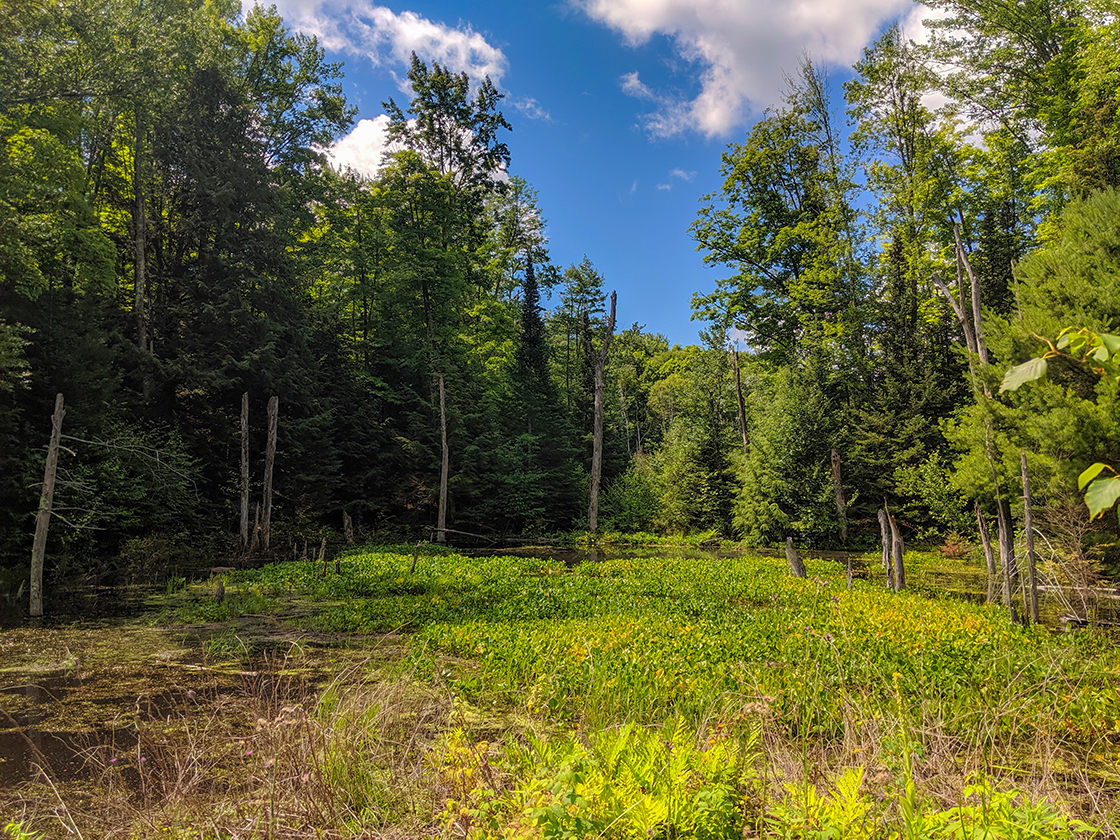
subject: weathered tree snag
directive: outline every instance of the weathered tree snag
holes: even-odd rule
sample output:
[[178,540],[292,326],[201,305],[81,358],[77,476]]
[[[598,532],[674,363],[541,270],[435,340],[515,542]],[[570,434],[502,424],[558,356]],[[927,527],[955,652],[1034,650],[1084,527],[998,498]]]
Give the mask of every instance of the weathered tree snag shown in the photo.
[[323,567],[322,575],[325,577],[327,569],[326,558],[327,537],[324,535],[322,538],[317,562],[322,563]]
[[589,520],[589,529],[593,532],[597,530],[598,497],[600,488],[603,434],[604,394],[604,369],[615,326],[616,303],[617,295],[613,290],[610,299],[610,309],[606,332],[602,346],[598,352],[594,350],[589,337],[585,339],[586,350],[594,360],[594,407],[592,464],[590,481]]
[[983,337],[979,282],[972,268],[961,239],[959,226],[954,224],[954,236],[958,265],[963,267],[967,273],[970,285],[974,334],[976,343],[976,349],[982,365],[986,367],[988,363],[988,353]]
[[846,573],[847,589],[851,591],[853,580],[853,574],[852,563],[850,554],[845,554],[846,568]]
[[905,588],[904,547],[902,537],[895,518],[884,501],[884,507],[891,532],[891,550],[893,570],[893,587],[897,592]]
[[841,464],[840,457],[835,449],[831,449],[831,464],[835,498],[835,502],[837,510],[839,523],[839,535],[842,543],[847,543],[848,533],[846,514],[846,506],[841,479]]
[[349,513],[345,510],[343,510],[343,531],[345,539],[348,544],[352,544],[354,541],[354,536],[353,523]]
[[414,548],[413,558],[409,570],[409,574],[413,574],[415,572],[418,562],[419,548],[422,543],[418,542]]
[[447,423],[444,374],[440,373],[438,377],[438,386],[440,413],[441,459],[440,485],[437,524],[436,541],[441,544],[446,542],[449,466],[449,453],[447,433]]
[[893,588],[893,582],[894,578],[893,569],[893,565],[891,561],[891,551],[890,536],[888,518],[885,509],[880,508],[878,512],[878,519],[880,527],[882,552],[882,569],[887,572],[887,580],[889,588]]
[[276,443],[278,419],[278,396],[271,396],[267,408],[267,416],[268,428],[265,459],[263,497],[263,516],[261,526],[261,544],[263,552],[268,552],[270,544],[270,532],[273,486],[273,473],[276,450]]
[[785,550],[787,559],[792,573],[795,577],[802,578],[806,578],[806,569],[793,543],[792,537],[787,537]]
[[984,551],[987,568],[989,577],[992,577],[998,574],[990,541],[990,536],[988,524],[978,501],[975,501],[974,507],[977,518],[982,547]]
[[1027,557],[1028,585],[1029,592],[1024,591],[1025,610],[1030,621],[1036,624],[1039,620],[1038,603],[1038,588],[1036,564],[1036,556],[1034,546],[1031,495],[1027,463],[1025,451],[1021,451],[1021,467],[1024,505],[1024,517],[1025,549]]
[[745,459],[749,457],[749,440],[746,422],[746,414],[745,403],[741,383],[737,346],[732,348],[732,363],[737,402],[737,423],[742,439],[743,453]]
[[1019,617],[1013,599],[1013,593],[1018,581],[1018,575],[1014,556],[1013,535],[1010,506],[1006,499],[997,500],[998,526],[998,535],[1001,563],[1004,584],[1003,589],[1003,599],[1012,621],[1018,623]]
[[240,532],[242,551],[247,550],[249,542],[250,473],[249,468],[249,392],[244,392],[242,396],[240,424],[241,440],[241,488],[240,511]]
[[42,584],[46,545],[55,485],[62,424],[65,412],[63,395],[58,392],[52,417],[52,431],[47,456],[34,537],[30,573],[30,597],[29,614],[35,617],[43,615],[43,593]]

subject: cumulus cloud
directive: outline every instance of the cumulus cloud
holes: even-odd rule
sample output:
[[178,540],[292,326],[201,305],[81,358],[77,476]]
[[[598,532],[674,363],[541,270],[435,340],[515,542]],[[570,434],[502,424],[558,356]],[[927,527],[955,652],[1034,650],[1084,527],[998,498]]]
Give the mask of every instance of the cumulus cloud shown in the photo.
[[413,52],[426,61],[436,61],[456,72],[465,72],[475,81],[487,75],[497,84],[508,69],[508,61],[502,50],[492,45],[468,24],[453,26],[427,19],[411,11],[396,12],[365,0],[275,0],[278,9],[291,27],[317,36],[324,48],[368,59],[375,67],[407,65]]
[[391,120],[384,113],[373,119],[361,119],[350,133],[340,139],[327,150],[327,155],[333,166],[340,170],[348,168],[365,177],[374,177],[380,168],[383,154],[388,146],[387,130]]
[[656,185],[656,189],[660,191],[669,191],[673,188],[671,184],[664,183],[660,183]]
[[697,173],[696,171],[686,171],[679,168],[676,168],[670,171],[669,176],[671,178],[678,178],[687,182],[693,180]]
[[624,92],[657,102],[655,110],[645,115],[646,129],[656,137],[694,130],[709,136],[722,135],[743,121],[748,111],[757,111],[779,100],[786,76],[796,72],[799,56],[806,53],[825,66],[850,66],[885,21],[909,13],[913,0],[736,0],[657,0],[572,0],[591,18],[619,32],[626,42],[637,47],[659,33],[672,40],[678,57],[699,68],[700,92],[692,99],[659,94],[640,81],[636,72],[621,77]]

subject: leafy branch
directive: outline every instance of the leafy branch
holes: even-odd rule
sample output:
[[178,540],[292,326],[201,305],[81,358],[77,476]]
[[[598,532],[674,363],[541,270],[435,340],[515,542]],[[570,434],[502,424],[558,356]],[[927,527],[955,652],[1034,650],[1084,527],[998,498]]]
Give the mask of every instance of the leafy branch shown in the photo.
[[[1048,350],[1041,355],[1011,368],[1006,372],[999,391],[1015,391],[1024,384],[1043,378],[1047,373],[1049,359],[1063,357],[1087,366],[1099,376],[1120,382],[1120,336],[1095,332],[1086,328],[1066,327],[1054,342],[1042,336],[1034,335],[1048,346]],[[1080,474],[1078,481],[1079,490],[1084,492],[1084,499],[1093,520],[1112,508],[1120,498],[1120,477],[1114,468],[1102,463],[1094,463]]]

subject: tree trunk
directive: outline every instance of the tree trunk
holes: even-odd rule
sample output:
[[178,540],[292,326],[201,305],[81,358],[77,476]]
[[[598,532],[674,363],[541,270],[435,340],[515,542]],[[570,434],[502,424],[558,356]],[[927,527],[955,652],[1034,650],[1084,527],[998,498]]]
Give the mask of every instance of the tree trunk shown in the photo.
[[792,573],[795,577],[802,578],[806,578],[806,569],[793,543],[792,537],[787,537],[785,550],[787,559]]
[[835,501],[839,523],[839,535],[842,543],[846,543],[848,538],[848,532],[846,516],[846,505],[841,480],[841,464],[840,457],[835,449],[831,449],[831,464],[834,487]]
[[981,542],[984,551],[987,568],[989,576],[993,577],[999,573],[995,564],[994,555],[990,541],[989,527],[978,501],[975,501],[974,507],[977,518]]
[[61,435],[62,422],[65,414],[63,395],[58,392],[52,417],[52,431],[47,456],[33,544],[30,574],[30,599],[29,614],[36,617],[43,615],[43,594],[42,583],[46,544],[53,500]]
[[441,450],[441,466],[439,500],[437,519],[437,543],[446,543],[449,465],[449,453],[447,433],[447,423],[444,375],[441,373],[438,378],[438,386],[440,413]]
[[352,544],[354,541],[354,534],[352,518],[347,511],[343,510],[343,531],[345,539],[348,544]]
[[905,588],[904,546],[900,530],[893,514],[885,504],[884,506],[891,534],[891,551],[893,567],[893,587],[895,591],[900,591]]
[[250,543],[248,549],[248,556],[253,556],[259,547],[261,526],[261,506],[258,502],[255,507],[254,523],[252,529]]
[[887,577],[888,587],[893,589],[894,579],[893,564],[891,560],[891,541],[889,525],[889,521],[885,509],[881,508],[878,512],[878,519],[880,527],[882,552],[882,569],[887,572]]
[[1001,564],[1003,572],[1003,599],[1012,621],[1018,623],[1019,619],[1013,600],[1013,591],[1017,584],[1017,571],[1014,554],[1012,523],[1009,503],[1005,499],[1001,499],[997,501],[998,524],[998,534]]
[[749,458],[749,441],[746,420],[745,402],[741,384],[737,346],[732,351],[732,362],[737,401],[737,424],[741,435],[744,458]]
[[592,467],[591,471],[589,509],[589,529],[593,532],[597,531],[598,500],[601,478],[602,447],[603,441],[604,385],[604,369],[615,326],[616,303],[617,295],[612,291],[610,299],[610,310],[605,338],[602,346],[598,352],[593,351],[589,337],[586,341],[586,351],[594,356],[594,406]]
[[263,513],[261,525],[261,545],[264,552],[269,552],[272,501],[273,489],[273,473],[276,451],[276,444],[278,420],[278,396],[271,396],[267,408],[267,417],[268,427],[265,460],[263,498]]
[[1037,623],[1039,619],[1038,604],[1038,589],[1035,551],[1034,546],[1031,496],[1027,462],[1025,451],[1021,451],[1021,465],[1024,507],[1025,548],[1027,563],[1029,593],[1024,592],[1025,604],[1025,610],[1031,622]]
[[244,392],[242,396],[240,424],[241,438],[241,487],[240,510],[240,528],[241,546],[243,551],[247,550],[249,543],[250,474],[249,465],[249,392]]
[[137,346],[142,353],[148,350],[147,330],[145,313],[146,291],[146,208],[142,180],[142,169],[143,141],[140,109],[138,105],[134,111],[135,125],[133,172],[134,202],[133,217],[134,237],[134,315],[136,320],[137,338]]

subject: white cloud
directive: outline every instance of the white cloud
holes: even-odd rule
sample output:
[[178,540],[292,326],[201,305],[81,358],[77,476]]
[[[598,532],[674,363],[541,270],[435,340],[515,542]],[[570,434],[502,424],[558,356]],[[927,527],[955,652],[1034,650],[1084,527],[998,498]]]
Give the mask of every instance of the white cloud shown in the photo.
[[637,189],[638,185],[638,181],[634,180],[630,188],[629,193],[630,195],[634,195]]
[[327,151],[327,155],[333,165],[340,170],[348,167],[364,177],[374,177],[380,169],[383,154],[388,146],[386,133],[390,122],[388,115],[383,114],[372,120],[368,119],[361,119],[350,133],[340,139]]
[[671,178],[678,178],[687,182],[692,181],[698,172],[694,171],[686,171],[679,168],[676,168],[670,171],[669,176]]
[[535,98],[530,97],[522,99],[512,99],[508,101],[524,116],[528,119],[535,120],[542,120],[546,122],[552,122],[551,114],[541,106]]
[[654,100],[656,97],[652,90],[640,80],[638,72],[636,71],[621,76],[619,80],[621,88],[627,95],[642,99]]
[[491,45],[484,36],[462,22],[455,27],[425,18],[412,11],[395,12],[366,0],[344,0],[336,3],[329,0],[275,0],[278,10],[292,28],[318,36],[322,45],[328,49],[366,58],[375,66],[408,66],[412,51],[427,62],[436,61],[456,72],[466,72],[475,82],[487,75],[497,84],[508,69],[508,61],[502,50]]
[[748,111],[758,111],[780,99],[786,77],[796,72],[800,55],[807,53],[822,65],[847,67],[854,62],[884,22],[908,13],[914,2],[907,0],[695,0],[572,0],[591,18],[619,32],[628,43],[637,47],[659,33],[671,39],[680,58],[699,66],[700,91],[692,100],[658,94],[640,81],[636,72],[621,78],[625,93],[658,102],[656,110],[644,116],[647,130],[655,136],[666,136],[690,130],[710,136],[724,134],[743,121]]
[[660,191],[669,191],[673,188],[671,184],[664,183],[660,183],[656,185],[656,189]]

